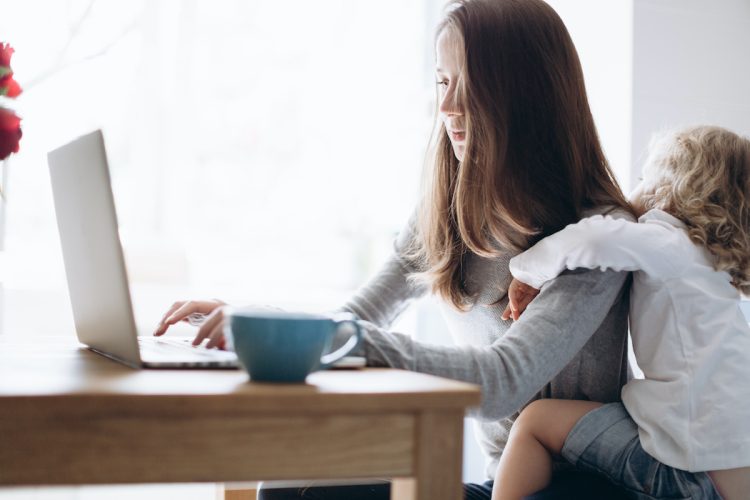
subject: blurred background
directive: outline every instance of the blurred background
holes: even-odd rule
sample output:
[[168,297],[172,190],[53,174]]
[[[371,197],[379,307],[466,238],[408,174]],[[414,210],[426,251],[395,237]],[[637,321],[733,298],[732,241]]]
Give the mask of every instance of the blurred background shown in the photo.
[[[416,204],[424,157],[435,117],[434,33],[444,2],[436,0],[221,0],[0,0],[0,39],[16,48],[12,66],[24,92],[14,103],[24,122],[21,149],[4,167],[6,199],[0,206],[0,335],[74,335],[45,153],[94,128],[104,129],[119,219],[138,322],[153,326],[173,300],[218,297],[236,304],[260,303],[307,310],[335,309],[377,270],[390,252],[392,241]],[[605,151],[626,193],[635,185],[650,134],[664,127],[709,122],[750,134],[750,64],[745,50],[750,46],[750,4],[745,0],[550,0],[569,28],[582,60],[591,104]],[[432,299],[426,298],[407,311],[394,328],[429,342],[451,343]],[[0,490],[0,498],[99,498],[105,489],[71,488]],[[465,480],[482,481],[483,463],[467,426]],[[159,486],[106,488],[108,497],[162,496],[167,490]],[[181,498],[213,498],[209,485],[185,485]]]

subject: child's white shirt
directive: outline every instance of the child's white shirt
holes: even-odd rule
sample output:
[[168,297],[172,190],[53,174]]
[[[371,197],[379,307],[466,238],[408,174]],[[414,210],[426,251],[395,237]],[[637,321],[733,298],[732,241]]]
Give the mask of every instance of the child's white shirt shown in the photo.
[[739,307],[740,293],[732,286],[729,273],[714,270],[712,254],[689,239],[685,224],[661,210],[650,210],[636,223],[599,215],[584,219],[546,238],[510,261],[510,270],[516,279],[539,289],[566,269],[585,268],[634,272],[630,300],[630,328],[636,359],[646,378],[631,380],[622,390],[622,402],[637,425],[643,449],[664,464],[693,472],[750,466],[750,328]]

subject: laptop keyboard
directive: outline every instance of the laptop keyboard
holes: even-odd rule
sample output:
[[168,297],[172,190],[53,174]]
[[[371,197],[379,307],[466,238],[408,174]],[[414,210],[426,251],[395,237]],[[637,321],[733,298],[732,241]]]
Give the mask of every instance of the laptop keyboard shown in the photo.
[[184,351],[186,349],[191,351],[200,350],[207,350],[201,346],[192,347],[192,338],[139,338],[140,345],[144,345],[149,346],[149,345],[170,346],[176,347]]
[[158,360],[156,361],[193,362],[208,362],[215,361],[224,362],[236,360],[234,353],[229,352],[216,349],[208,349],[202,346],[192,346],[192,338],[172,338],[138,337],[140,353],[144,361]]

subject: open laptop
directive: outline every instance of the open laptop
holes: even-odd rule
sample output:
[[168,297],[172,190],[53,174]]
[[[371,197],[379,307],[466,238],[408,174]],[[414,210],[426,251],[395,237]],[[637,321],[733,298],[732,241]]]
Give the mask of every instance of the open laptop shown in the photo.
[[154,337],[150,335],[139,336],[136,327],[123,252],[119,237],[118,226],[105,148],[101,131],[95,131],[49,153],[48,157],[54,201],[75,325],[79,341],[98,353],[132,367],[165,368],[232,368],[238,366],[235,354],[231,352],[190,346],[190,339],[182,338]]

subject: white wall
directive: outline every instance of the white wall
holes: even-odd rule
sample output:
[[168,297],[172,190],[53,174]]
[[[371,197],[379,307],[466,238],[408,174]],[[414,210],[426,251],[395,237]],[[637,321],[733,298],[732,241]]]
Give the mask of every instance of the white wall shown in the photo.
[[662,128],[699,123],[711,123],[724,126],[744,134],[750,133],[750,0],[621,0],[605,2],[594,0],[547,0],[563,19],[578,50],[583,67],[590,102],[604,149],[626,193],[636,185],[650,136]]
[[630,181],[631,130],[633,46],[633,0],[602,1],[598,0],[546,0],[560,16],[565,24],[577,49],[583,69],[589,100],[603,148],[622,187],[626,191]]
[[664,128],[690,124],[709,123],[724,126],[743,134],[750,135],[750,2],[742,0],[634,0],[633,97],[632,126],[632,163],[631,178],[637,180],[651,133]]

